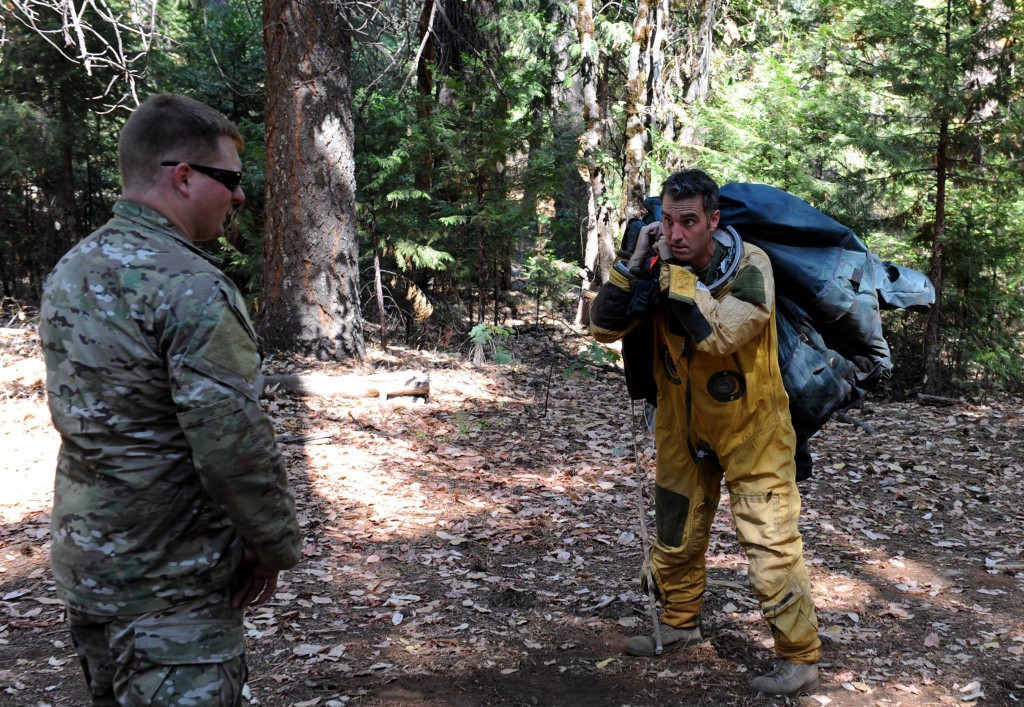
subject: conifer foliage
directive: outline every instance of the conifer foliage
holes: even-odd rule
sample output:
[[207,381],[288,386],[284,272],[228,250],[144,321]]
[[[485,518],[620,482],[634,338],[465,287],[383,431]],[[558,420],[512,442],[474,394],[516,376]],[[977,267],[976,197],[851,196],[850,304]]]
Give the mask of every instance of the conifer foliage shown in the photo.
[[[471,346],[471,329],[541,319],[538,300],[555,314],[585,321],[587,297],[608,276],[623,223],[670,172],[687,165],[705,168],[722,181],[766,182],[789,190],[848,225],[882,256],[930,273],[941,301],[928,317],[898,312],[886,320],[897,371],[893,390],[980,394],[1024,386],[1024,230],[1022,78],[1019,38],[1024,34],[1024,11],[1012,3],[939,0],[911,3],[806,0],[614,4],[549,0],[446,0],[291,3],[275,0],[161,6],[155,14],[105,26],[98,10],[78,24],[98,33],[76,53],[52,38],[77,36],[58,10],[64,0],[18,0],[5,6],[0,41],[0,275],[4,296],[31,305],[42,277],[64,250],[104,220],[117,190],[114,138],[133,101],[157,90],[183,91],[213,104],[239,123],[246,138],[246,205],[220,246],[230,271],[249,292],[269,344],[331,359],[361,355],[365,342]],[[120,37],[127,63],[99,58]]]

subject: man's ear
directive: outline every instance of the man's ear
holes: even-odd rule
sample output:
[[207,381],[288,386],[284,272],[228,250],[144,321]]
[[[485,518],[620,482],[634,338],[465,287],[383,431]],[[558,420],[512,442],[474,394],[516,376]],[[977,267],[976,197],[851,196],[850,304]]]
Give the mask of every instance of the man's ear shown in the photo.
[[720,210],[715,210],[708,220],[709,227],[712,231],[717,229],[719,223],[720,217]]
[[183,196],[188,196],[190,187],[190,180],[192,176],[192,170],[186,163],[179,163],[171,172],[172,187]]

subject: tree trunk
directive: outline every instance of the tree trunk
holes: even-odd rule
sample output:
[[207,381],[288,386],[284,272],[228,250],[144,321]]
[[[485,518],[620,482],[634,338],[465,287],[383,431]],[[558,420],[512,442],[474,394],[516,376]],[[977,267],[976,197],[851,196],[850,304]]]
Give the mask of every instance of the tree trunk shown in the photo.
[[930,278],[935,290],[935,305],[928,311],[923,342],[924,377],[923,387],[924,393],[935,394],[941,392],[943,383],[941,361],[943,350],[940,338],[940,325],[942,317],[943,253],[943,241],[945,230],[945,214],[947,171],[947,156],[949,124],[948,118],[943,117],[940,127],[939,141],[937,152],[937,176],[934,231],[932,244]]
[[624,219],[643,215],[642,201],[650,194],[650,169],[643,163],[651,147],[649,128],[653,106],[651,102],[652,94],[649,90],[652,68],[650,64],[656,8],[650,0],[639,0],[636,7],[632,41],[629,52],[625,93],[626,118],[625,133],[625,156],[623,170],[623,189],[621,209]]
[[[710,68],[714,45],[714,29],[717,18],[719,5],[718,0],[692,0],[686,10],[689,20],[682,30],[684,34],[676,43],[681,46],[672,70],[673,88],[664,90],[668,94],[682,96],[682,125],[676,126],[674,115],[667,115],[662,132],[666,140],[685,147],[696,144],[697,138],[696,129],[699,109],[709,93]],[[668,171],[673,172],[691,165],[693,152],[681,150],[668,156],[666,163]]]
[[[940,116],[939,135],[936,150],[936,186],[935,219],[932,245],[930,278],[935,290],[935,304],[928,312],[925,329],[922,350],[924,369],[923,391],[927,394],[936,394],[942,391],[942,359],[943,350],[940,337],[940,325],[942,317],[943,256],[943,242],[945,231],[945,218],[949,139],[949,115],[946,108],[940,107]],[[951,0],[947,0],[947,7],[945,37],[945,52],[948,59],[951,55],[951,37],[952,9]]]
[[380,257],[379,249],[374,248],[374,290],[379,313],[380,331],[380,337],[381,349],[388,350],[387,318],[384,300],[381,274]]
[[[416,67],[417,81],[417,115],[427,139],[415,176],[415,185],[417,189],[430,194],[432,183],[433,157],[433,131],[429,125],[433,110],[434,97],[433,66],[436,60],[436,45],[434,25],[437,8],[435,0],[424,0],[419,23],[421,49]],[[423,218],[429,214],[429,201],[421,200],[420,211]]]
[[[615,256],[612,233],[618,227],[610,224],[611,216],[604,202],[605,176],[599,155],[604,146],[606,122],[600,101],[602,79],[599,48],[596,42],[592,0],[577,0],[577,26],[582,52],[580,70],[583,98],[584,129],[578,159],[580,175],[587,187],[587,227],[584,266],[596,276],[589,287],[595,291],[606,280]],[[580,301],[575,322],[583,326],[589,319],[589,300],[585,295]]]
[[352,98],[349,72],[351,48],[345,4],[324,1],[264,0],[264,42],[268,69],[266,85],[266,229],[261,321],[262,332],[270,348],[296,350],[324,360],[361,356],[364,352],[357,259]]
[[[555,0],[543,0],[545,21],[556,30],[553,44],[542,47],[543,61],[549,72],[542,82],[541,90],[531,103],[532,117],[535,128],[530,134],[528,144],[531,165],[535,155],[543,151],[549,141],[556,145],[561,141],[575,141],[581,130],[579,116],[582,111],[580,106],[574,104],[570,90],[565,85],[571,64],[569,49],[575,38],[574,16],[566,11],[566,7]],[[546,201],[539,197],[539,185],[536,180],[528,179],[524,187],[524,202],[534,209],[537,217],[529,233],[523,235],[533,237],[529,243],[525,237],[520,240],[518,254],[521,262],[526,252],[540,239],[550,240],[550,236],[545,237],[542,219],[557,220],[556,202],[550,200]],[[579,182],[579,172],[572,163],[558,165],[565,170],[565,183]],[[546,122],[551,126],[549,134],[538,128]],[[568,186],[565,191],[572,191]]]
[[430,382],[429,373],[424,371],[396,371],[369,375],[365,374],[335,375],[316,373],[308,375],[277,375],[267,376],[265,381],[268,389],[288,391],[311,397],[322,396],[337,396],[354,398],[367,397],[389,398],[399,396],[411,396],[430,397]]
[[74,163],[74,137],[77,127],[71,114],[69,91],[65,85],[59,89],[59,113],[61,129],[60,142],[62,165],[60,188],[60,222],[58,244],[58,257],[71,248],[83,234],[78,233]]
[[476,177],[476,206],[477,210],[476,225],[478,256],[477,286],[478,312],[477,323],[483,323],[486,317],[485,304],[487,285],[487,242],[483,215],[485,192],[484,177],[478,173]]
[[[560,27],[551,52],[550,104],[546,107],[551,117],[553,142],[561,148],[575,150],[584,129],[583,117],[583,97],[580,80],[568,80],[575,69],[576,60],[570,56],[571,49],[579,40],[576,12],[571,12],[571,7],[552,0],[548,0],[549,20]],[[582,222],[587,200],[587,188],[573,159],[560,160],[559,178],[560,186],[549,209],[553,207],[554,225]],[[589,279],[597,278],[595,274]]]

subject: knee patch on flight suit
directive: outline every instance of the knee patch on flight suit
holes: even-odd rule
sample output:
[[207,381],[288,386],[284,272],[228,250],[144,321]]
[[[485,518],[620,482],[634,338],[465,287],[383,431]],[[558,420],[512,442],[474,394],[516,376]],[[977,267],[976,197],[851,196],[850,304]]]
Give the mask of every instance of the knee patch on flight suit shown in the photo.
[[660,486],[655,485],[656,523],[657,539],[663,550],[680,559],[703,553],[710,533],[711,523],[717,508],[717,499],[699,498],[695,506],[690,498]]
[[[655,492],[657,527],[657,541],[648,560],[655,586],[655,591],[662,600],[664,608],[663,620],[675,626],[688,626],[698,622],[705,585],[705,556],[711,524],[717,505],[717,497],[706,498],[698,489],[693,499],[656,485]],[[647,571],[644,567],[641,584],[646,586]]]
[[682,543],[684,533],[690,508],[690,499],[682,495],[659,486],[655,486],[656,524],[658,542],[670,547],[679,547]]

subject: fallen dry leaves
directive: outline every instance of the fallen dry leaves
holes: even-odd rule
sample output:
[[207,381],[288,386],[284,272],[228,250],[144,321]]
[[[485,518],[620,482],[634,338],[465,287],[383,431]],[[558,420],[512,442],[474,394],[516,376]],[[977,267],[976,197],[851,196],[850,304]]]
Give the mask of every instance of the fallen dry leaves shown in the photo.
[[[245,617],[250,644],[250,701],[264,705],[572,705],[749,704],[745,684],[770,662],[771,638],[746,585],[744,559],[727,512],[717,514],[708,559],[711,580],[703,624],[709,643],[653,661],[627,659],[619,649],[624,636],[647,629],[646,604],[636,584],[641,556],[629,404],[620,375],[594,369],[592,378],[561,376],[584,339],[547,330],[510,341],[515,364],[472,366],[466,357],[409,351],[376,352],[361,370],[415,368],[430,371],[432,398],[424,401],[272,396],[266,401],[290,467],[306,541],[303,563],[283,577],[277,596]],[[854,414],[878,432],[834,423],[812,442],[818,475],[805,484],[801,523],[824,644],[822,686],[807,704],[862,705],[1009,704],[1024,699],[1024,626],[1019,599],[1024,581],[1024,403],[1012,400],[944,408],[872,401]],[[78,705],[85,700],[80,674],[46,567],[49,497],[56,444],[41,395],[39,355],[30,342],[2,340],[0,350],[4,370],[19,372],[0,379],[4,486],[0,491],[0,702],[21,705]],[[333,370],[319,363],[284,358],[267,363],[273,373]],[[642,447],[644,488],[651,484],[650,450]]]

